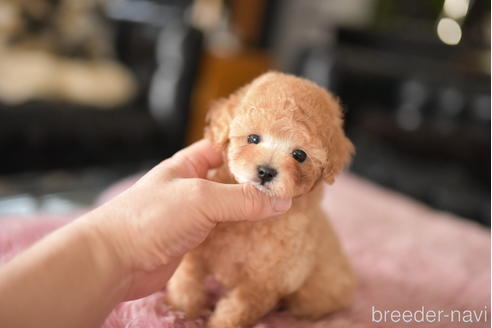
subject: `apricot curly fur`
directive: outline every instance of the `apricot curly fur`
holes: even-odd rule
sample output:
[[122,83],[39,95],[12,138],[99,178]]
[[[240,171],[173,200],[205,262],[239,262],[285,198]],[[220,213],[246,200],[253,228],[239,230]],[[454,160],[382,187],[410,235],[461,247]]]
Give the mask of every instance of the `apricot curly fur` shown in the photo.
[[[334,232],[319,205],[322,191],[322,180],[332,184],[335,177],[349,162],[355,149],[344,133],[342,114],[338,101],[328,92],[311,82],[294,76],[271,71],[261,76],[226,99],[217,102],[209,112],[205,134],[224,155],[225,164],[211,175],[211,179],[225,183],[251,183],[272,196],[293,198],[292,208],[283,215],[258,222],[221,223],[212,232],[205,242],[186,256],[167,287],[169,304],[191,316],[201,314],[205,306],[203,280],[210,273],[229,290],[217,304],[207,324],[208,328],[248,327],[274,308],[278,301],[284,300],[290,313],[296,317],[316,319],[348,306],[354,295],[355,280],[350,264],[344,253]],[[257,165],[268,165],[278,170],[278,175],[270,182],[261,184],[256,175]],[[301,164],[291,157],[293,149],[301,149],[307,153],[307,159]],[[262,141],[258,144],[248,144],[247,136],[251,134],[258,134]]]

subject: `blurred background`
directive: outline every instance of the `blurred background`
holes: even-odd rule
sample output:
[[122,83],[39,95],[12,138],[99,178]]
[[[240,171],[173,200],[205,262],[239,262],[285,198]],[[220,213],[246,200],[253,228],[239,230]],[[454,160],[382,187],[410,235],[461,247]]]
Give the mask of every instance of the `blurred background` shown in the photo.
[[230,93],[263,72],[276,69],[307,77],[332,91],[340,97],[345,109],[347,133],[357,147],[357,153],[350,170],[358,175],[419,200],[435,208],[452,212],[490,227],[490,117],[490,0],[207,0],[0,0],[0,215],[20,214],[28,216],[35,212],[60,213],[89,207],[102,190],[119,179],[146,169],[202,136],[204,116],[211,102]]

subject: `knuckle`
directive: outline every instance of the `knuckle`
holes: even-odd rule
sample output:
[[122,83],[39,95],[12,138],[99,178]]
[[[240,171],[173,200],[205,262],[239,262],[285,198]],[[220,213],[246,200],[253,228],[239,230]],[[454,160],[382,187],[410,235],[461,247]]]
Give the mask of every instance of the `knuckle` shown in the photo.
[[194,178],[198,177],[202,177],[207,170],[208,166],[206,162],[202,157],[198,156],[191,156],[190,154],[178,152],[173,156],[173,160],[181,169],[182,174],[186,177]]
[[209,190],[209,185],[207,181],[200,179],[192,178],[194,179],[187,179],[187,180],[189,184],[189,189],[191,193],[198,197],[200,197],[207,194]]

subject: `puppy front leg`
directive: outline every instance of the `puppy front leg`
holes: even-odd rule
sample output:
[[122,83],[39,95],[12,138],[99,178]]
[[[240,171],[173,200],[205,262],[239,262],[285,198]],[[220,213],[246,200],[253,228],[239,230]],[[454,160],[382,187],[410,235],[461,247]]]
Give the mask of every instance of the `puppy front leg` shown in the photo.
[[265,289],[263,286],[251,282],[247,283],[243,283],[233,289],[222,299],[218,303],[214,312],[207,323],[207,328],[227,328],[248,327],[255,323],[258,319],[272,310],[278,301],[279,297],[277,292]]
[[205,267],[202,261],[197,254],[191,252],[186,254],[179,266],[167,285],[167,289],[166,302],[173,308],[185,312],[188,318],[192,318],[201,314],[205,308],[207,301],[207,295],[204,286],[204,282],[207,272]]
[[329,261],[324,258],[320,259],[316,267],[300,289],[286,298],[289,312],[294,316],[298,318],[309,319],[318,319],[328,314],[342,309],[350,305],[353,299],[355,286],[355,278],[347,261],[339,254],[340,259],[334,263]]

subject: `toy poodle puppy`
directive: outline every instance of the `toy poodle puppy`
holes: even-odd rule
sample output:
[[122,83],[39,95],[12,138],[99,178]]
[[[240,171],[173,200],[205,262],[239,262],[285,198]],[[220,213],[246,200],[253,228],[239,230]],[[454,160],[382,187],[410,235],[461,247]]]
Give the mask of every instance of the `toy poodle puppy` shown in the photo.
[[211,174],[211,179],[224,183],[249,183],[271,196],[294,199],[291,209],[283,215],[258,222],[219,223],[202,245],[186,255],[167,287],[167,301],[173,307],[183,311],[190,317],[200,315],[206,306],[207,297],[203,281],[211,273],[228,291],[217,304],[207,324],[209,328],[249,327],[275,307],[281,299],[294,317],[316,319],[347,306],[352,302],[355,281],[349,262],[343,252],[336,235],[320,207],[322,192],[322,180],[333,184],[335,176],[349,163],[354,148],[343,132],[341,107],[331,94],[313,83],[295,76],[269,71],[227,98],[216,103],[209,113],[205,134],[224,154],[224,165]]

